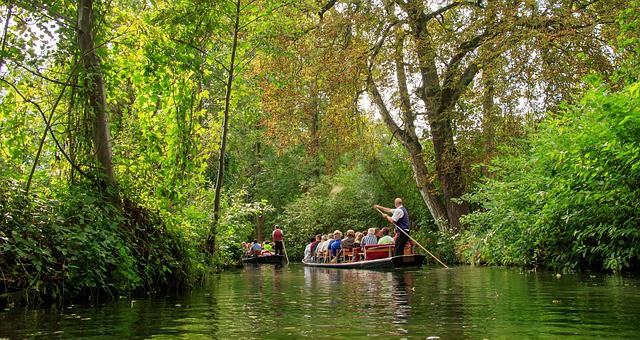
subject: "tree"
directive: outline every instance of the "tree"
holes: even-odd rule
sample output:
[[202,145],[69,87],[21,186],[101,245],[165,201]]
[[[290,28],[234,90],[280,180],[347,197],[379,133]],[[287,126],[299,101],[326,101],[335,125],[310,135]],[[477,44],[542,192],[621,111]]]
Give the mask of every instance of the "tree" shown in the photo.
[[97,160],[100,165],[99,170],[104,176],[104,181],[109,185],[116,185],[116,180],[113,163],[113,154],[111,144],[109,117],[106,99],[105,86],[105,82],[102,73],[96,45],[94,41],[95,31],[94,23],[95,19],[94,12],[94,0],[78,0],[78,15],[77,38],[85,74],[84,85],[87,92],[88,108],[93,125],[93,143],[95,150]]
[[[360,3],[338,2],[330,13],[337,17],[348,17],[356,39],[368,45],[368,71],[366,79],[367,92],[390,132],[408,151],[417,185],[434,219],[442,230],[457,231],[463,229],[459,218],[469,212],[468,203],[460,197],[468,190],[472,160],[462,152],[474,143],[471,132],[483,122],[497,124],[494,118],[478,119],[474,106],[475,98],[484,94],[486,113],[499,117],[522,115],[522,111],[530,110],[532,117],[554,107],[580,83],[580,76],[591,70],[611,70],[611,58],[607,58],[609,30],[607,25],[614,21],[616,10],[622,6],[621,2],[603,4],[596,2],[577,3],[573,1],[516,2],[452,1],[445,2],[408,0],[404,1],[387,0],[380,3]],[[427,159],[425,151],[426,146],[433,150],[433,160]],[[496,127],[487,126],[487,134]],[[324,13],[325,21],[333,17]],[[502,79],[510,79],[510,83],[503,83]],[[429,169],[432,162],[435,172]]]
[[225,93],[223,120],[222,133],[218,166],[218,173],[216,177],[216,181],[214,203],[214,220],[217,225],[220,213],[220,208],[221,192],[223,184],[226,147],[227,141],[228,128],[231,100],[231,96],[234,78],[236,53],[238,46],[238,39],[241,10],[241,4],[240,0],[238,0],[234,3],[235,7],[235,12],[232,16],[233,22],[233,30],[232,28],[233,39],[231,45],[231,54],[227,70],[226,95]]
[[[227,147],[229,136],[229,124],[233,117],[231,115],[232,111],[238,116],[242,116],[242,111],[254,111],[252,107],[242,107],[243,99],[232,99],[232,91],[237,88],[242,89],[246,93],[239,93],[239,97],[250,97],[254,92],[248,89],[243,80],[239,77],[244,69],[252,62],[261,46],[267,32],[275,23],[268,23],[266,19],[272,15],[276,9],[280,7],[280,2],[251,0],[244,3],[238,0],[221,6],[230,23],[228,30],[232,37],[228,44],[228,53],[222,58],[214,57],[217,63],[222,66],[226,75],[224,105],[222,116],[222,129],[215,184],[214,207],[214,227],[218,224],[220,216],[222,192],[224,186],[225,172],[228,151]],[[260,151],[259,144],[254,144],[251,149],[259,155]],[[257,219],[259,232],[263,224],[263,219]],[[215,248],[215,239],[211,239],[211,246]]]
[[366,119],[358,107],[358,98],[365,65],[360,44],[355,41],[350,28],[338,19],[334,21],[321,21],[310,2],[303,1],[296,6],[285,6],[279,14],[280,25],[274,28],[274,33],[269,36],[269,48],[259,61],[256,77],[260,80],[261,96],[262,122],[267,140],[280,153],[295,151],[300,144],[306,151],[305,159],[311,179],[318,179],[322,173],[331,173],[336,170],[341,156],[349,150],[357,149],[367,142]]

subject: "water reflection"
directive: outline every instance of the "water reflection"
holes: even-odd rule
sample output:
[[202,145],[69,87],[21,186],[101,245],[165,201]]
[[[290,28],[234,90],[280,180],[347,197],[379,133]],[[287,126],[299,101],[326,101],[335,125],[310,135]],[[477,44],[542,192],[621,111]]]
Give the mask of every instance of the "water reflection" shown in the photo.
[[[380,335],[380,332],[393,335],[406,334],[410,332],[401,325],[407,324],[412,317],[411,296],[415,290],[414,281],[415,272],[409,271],[393,271],[343,270],[337,269],[304,267],[305,288],[311,291],[334,297],[320,302],[333,305],[335,309],[339,309],[348,315],[348,320],[363,320],[364,322],[352,324],[350,326],[372,330],[367,335]],[[312,309],[317,306],[308,303],[306,307]],[[382,325],[391,327],[379,327]]]
[[341,270],[292,266],[254,266],[217,275],[191,292],[135,301],[118,301],[97,309],[76,307],[66,310],[13,309],[0,313],[0,338],[151,338],[187,338],[191,339],[232,338],[254,339],[362,337],[373,336],[396,339],[457,338],[554,338],[565,336],[580,338],[598,337],[619,338],[633,338],[640,333],[640,325],[636,322],[640,308],[640,281],[637,277],[594,273],[558,275],[496,268],[456,268],[448,270],[428,266],[420,270],[393,271]]

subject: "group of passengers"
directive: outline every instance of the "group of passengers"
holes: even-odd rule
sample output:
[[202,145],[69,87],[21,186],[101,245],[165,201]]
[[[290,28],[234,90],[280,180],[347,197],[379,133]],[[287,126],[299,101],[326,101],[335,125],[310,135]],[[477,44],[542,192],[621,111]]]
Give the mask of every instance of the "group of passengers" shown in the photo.
[[269,240],[266,240],[261,243],[256,240],[252,240],[254,241],[250,243],[242,242],[242,246],[245,251],[245,255],[252,256],[260,255],[264,255],[268,253],[271,254],[273,250],[273,246]]
[[242,242],[242,246],[245,251],[245,256],[276,255],[283,255],[284,249],[284,241],[283,243],[284,234],[278,225],[275,225],[272,234],[273,242],[273,246],[269,240],[266,240],[261,243],[255,239],[250,243]]
[[315,238],[309,239],[310,243],[306,245],[304,252],[304,260],[308,262],[323,262],[330,261],[337,262],[341,255],[348,253],[353,255],[347,260],[358,261],[360,252],[366,245],[394,245],[394,240],[390,235],[390,228],[385,227],[380,230],[379,228],[370,228],[365,232],[354,232],[354,230],[348,230],[344,236],[341,231],[336,230],[332,233],[324,235],[317,234]]

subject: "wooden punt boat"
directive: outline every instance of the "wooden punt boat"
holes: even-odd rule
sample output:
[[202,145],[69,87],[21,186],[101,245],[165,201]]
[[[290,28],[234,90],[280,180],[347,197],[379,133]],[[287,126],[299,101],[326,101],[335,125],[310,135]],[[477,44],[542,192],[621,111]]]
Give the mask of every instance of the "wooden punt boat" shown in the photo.
[[303,261],[304,266],[315,267],[353,269],[393,269],[415,267],[422,267],[427,255],[414,253],[413,243],[408,243],[405,248],[404,255],[393,256],[394,245],[368,245],[363,248],[351,249],[344,250],[337,258],[330,256],[330,253],[325,252],[325,256],[313,261]]
[[271,254],[267,254],[265,255],[254,256],[246,257],[242,258],[242,262],[248,264],[280,264],[283,262],[284,256],[282,255]]
[[411,267],[418,268],[422,266],[427,256],[423,254],[412,254],[410,255],[402,255],[383,258],[370,260],[365,260],[353,262],[343,262],[337,263],[325,262],[315,262],[303,261],[303,265],[311,267],[331,268],[348,269],[388,269],[411,268]]

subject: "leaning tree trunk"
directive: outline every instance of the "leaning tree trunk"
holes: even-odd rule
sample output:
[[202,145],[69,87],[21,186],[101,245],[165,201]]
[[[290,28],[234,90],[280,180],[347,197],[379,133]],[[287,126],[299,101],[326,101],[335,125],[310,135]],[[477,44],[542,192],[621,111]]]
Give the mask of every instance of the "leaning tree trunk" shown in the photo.
[[394,136],[405,148],[409,154],[410,160],[414,173],[417,186],[435,222],[441,230],[448,225],[447,213],[441,197],[432,181],[422,155],[422,148],[418,139],[411,136],[407,131],[407,129],[403,130],[394,122],[388,109],[370,73],[367,79],[367,90],[381,115],[385,124]]
[[116,182],[112,158],[112,151],[110,137],[110,129],[105,90],[105,84],[103,76],[101,72],[100,61],[95,49],[93,26],[94,22],[93,0],[78,0],[78,11],[77,38],[80,50],[85,73],[85,78],[84,82],[88,98],[88,110],[92,119],[93,135],[93,142],[100,172],[104,175],[103,181],[109,185],[114,185]]

